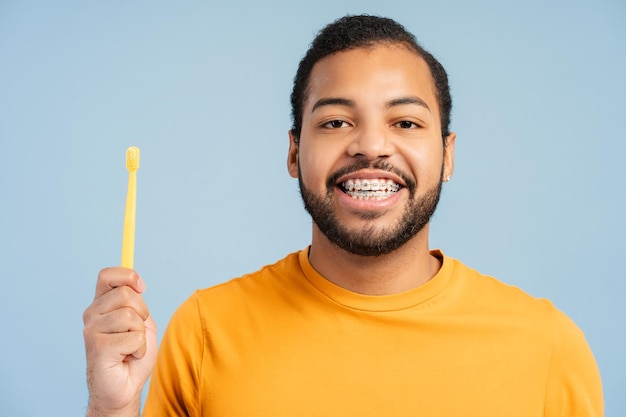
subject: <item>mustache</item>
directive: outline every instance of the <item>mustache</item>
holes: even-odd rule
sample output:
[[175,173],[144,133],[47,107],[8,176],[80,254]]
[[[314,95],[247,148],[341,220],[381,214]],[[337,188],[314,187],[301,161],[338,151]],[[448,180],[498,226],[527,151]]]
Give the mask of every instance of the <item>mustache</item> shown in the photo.
[[390,172],[398,176],[402,179],[410,193],[412,196],[414,194],[416,187],[416,181],[410,176],[382,159],[378,159],[374,161],[369,161],[362,159],[363,160],[358,160],[353,163],[334,172],[328,177],[326,185],[328,189],[332,189],[336,185],[339,178],[343,176],[369,168],[381,170],[386,172]]

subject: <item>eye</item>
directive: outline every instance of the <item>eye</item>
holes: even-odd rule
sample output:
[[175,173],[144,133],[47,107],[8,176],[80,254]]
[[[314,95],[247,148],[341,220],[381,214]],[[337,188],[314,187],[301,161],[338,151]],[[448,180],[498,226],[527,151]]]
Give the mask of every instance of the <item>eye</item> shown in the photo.
[[350,125],[346,122],[341,120],[332,120],[322,125],[322,127],[332,129],[337,129],[347,127]]
[[394,126],[395,126],[402,129],[410,129],[419,128],[420,126],[413,122],[407,120],[403,120],[394,124]]

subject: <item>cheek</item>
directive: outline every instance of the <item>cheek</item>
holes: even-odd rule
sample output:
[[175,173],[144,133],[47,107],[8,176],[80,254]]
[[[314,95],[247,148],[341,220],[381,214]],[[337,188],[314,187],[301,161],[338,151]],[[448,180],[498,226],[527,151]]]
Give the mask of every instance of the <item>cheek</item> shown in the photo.
[[336,151],[328,147],[317,146],[311,146],[307,144],[301,143],[300,147],[299,160],[300,174],[304,183],[309,190],[322,194],[326,194],[326,182],[328,178],[338,167],[334,164],[338,161]]
[[311,190],[316,190],[320,191],[324,190],[327,177],[330,173],[329,169],[326,165],[328,162],[328,158],[323,157],[313,149],[309,147],[301,145],[299,156],[299,164],[300,174],[305,185]]
[[439,149],[438,148],[421,151],[410,151],[405,154],[407,160],[411,166],[411,170],[413,174],[417,179],[419,183],[432,183],[437,182],[440,180],[443,161],[443,148]]

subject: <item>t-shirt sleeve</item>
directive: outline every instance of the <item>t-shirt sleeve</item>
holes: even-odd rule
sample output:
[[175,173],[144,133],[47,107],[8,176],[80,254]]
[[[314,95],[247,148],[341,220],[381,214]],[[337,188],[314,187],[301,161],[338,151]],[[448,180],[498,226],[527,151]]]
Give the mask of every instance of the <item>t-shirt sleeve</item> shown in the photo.
[[172,317],[161,342],[156,364],[151,379],[147,398],[142,415],[146,417],[163,416],[198,416],[200,411],[198,398],[199,392],[199,373],[201,368],[203,356],[203,327],[198,305],[197,294],[194,294],[179,307]]
[[555,309],[553,320],[553,350],[547,384],[545,417],[600,417],[604,415],[602,386],[599,372],[596,362],[583,333],[566,315]]

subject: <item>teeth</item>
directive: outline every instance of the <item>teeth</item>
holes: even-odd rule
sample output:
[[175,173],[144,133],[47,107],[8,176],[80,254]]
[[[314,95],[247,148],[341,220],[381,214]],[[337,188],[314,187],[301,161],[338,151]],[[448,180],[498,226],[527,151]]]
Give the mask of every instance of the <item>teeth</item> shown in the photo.
[[341,184],[348,195],[356,199],[366,199],[364,200],[372,199],[381,200],[390,196],[399,190],[401,186],[391,180],[381,179],[350,179]]

